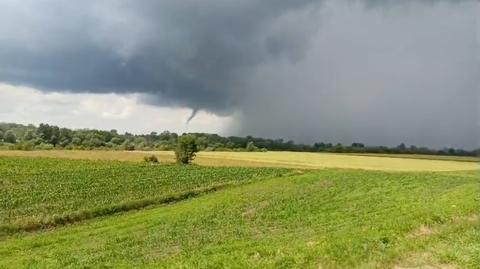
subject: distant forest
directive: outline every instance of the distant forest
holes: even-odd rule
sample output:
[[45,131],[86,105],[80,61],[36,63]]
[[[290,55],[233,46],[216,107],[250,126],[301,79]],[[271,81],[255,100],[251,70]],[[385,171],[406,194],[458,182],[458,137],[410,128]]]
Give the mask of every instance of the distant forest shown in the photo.
[[[91,129],[80,129],[74,130],[46,124],[40,124],[39,126],[10,123],[0,123],[0,150],[47,150],[51,149],[84,150],[100,149],[105,150],[173,150],[177,144],[178,134],[166,130],[160,133],[154,132],[147,134],[137,135],[129,133],[120,134],[115,130],[108,131]],[[194,137],[199,149],[206,151],[291,151],[314,152],[357,153],[380,153],[403,154],[421,154],[467,156],[480,156],[480,149],[470,151],[461,149],[447,148],[438,150],[425,147],[409,146],[403,144],[393,147],[365,145],[361,143],[354,143],[350,145],[335,144],[322,142],[311,144],[298,144],[291,140],[259,138],[250,136],[242,137],[235,136],[223,137],[216,134],[198,133],[189,133]]]

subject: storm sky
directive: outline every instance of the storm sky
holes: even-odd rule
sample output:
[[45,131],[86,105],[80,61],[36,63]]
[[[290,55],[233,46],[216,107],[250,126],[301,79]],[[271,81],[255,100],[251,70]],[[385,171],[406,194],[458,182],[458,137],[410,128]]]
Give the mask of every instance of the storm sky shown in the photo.
[[[219,132],[223,134],[280,137],[306,143],[321,141],[349,143],[360,142],[372,145],[395,145],[403,143],[436,147],[458,147],[470,149],[480,146],[480,2],[476,0],[419,0],[415,1],[347,0],[202,0],[102,0],[88,0],[77,2],[54,0],[0,0],[0,121],[48,122],[73,127],[117,128],[130,131],[158,130]],[[200,111],[189,124],[184,124],[192,111]]]

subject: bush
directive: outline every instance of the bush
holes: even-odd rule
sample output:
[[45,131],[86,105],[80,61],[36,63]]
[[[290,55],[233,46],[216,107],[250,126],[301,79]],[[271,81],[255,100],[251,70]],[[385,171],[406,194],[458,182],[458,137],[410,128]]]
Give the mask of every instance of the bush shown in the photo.
[[15,145],[10,143],[0,142],[0,150],[13,150],[15,149]]
[[21,142],[16,144],[15,147],[16,150],[21,150],[28,151],[33,150],[35,146],[32,142],[28,141],[23,141]]
[[144,161],[148,163],[157,163],[159,162],[157,157],[154,155],[149,155],[151,156],[146,156],[144,157]]
[[198,153],[198,148],[197,146],[195,137],[191,135],[183,135],[178,138],[175,153],[176,162],[182,164],[189,164],[194,158],[197,151]]
[[132,144],[126,141],[122,144],[123,151],[124,150],[129,151],[133,151],[135,150],[135,146]]
[[258,151],[258,148],[254,145],[255,144],[251,141],[247,143],[246,150],[250,152]]
[[38,150],[51,150],[55,147],[51,144],[42,143],[39,145],[35,146],[35,149]]

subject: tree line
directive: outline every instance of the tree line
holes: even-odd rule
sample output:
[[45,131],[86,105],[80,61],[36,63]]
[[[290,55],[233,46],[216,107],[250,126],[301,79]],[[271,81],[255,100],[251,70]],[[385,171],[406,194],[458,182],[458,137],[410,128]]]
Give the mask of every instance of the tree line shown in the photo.
[[[160,133],[154,132],[147,134],[120,133],[116,130],[78,129],[74,130],[47,124],[40,124],[39,126],[10,123],[0,123],[0,149],[7,150],[37,150],[60,149],[91,150],[95,149],[114,150],[176,150],[180,135],[173,132],[165,131]],[[291,140],[262,138],[249,136],[242,137],[238,136],[223,137],[217,134],[199,133],[190,133],[198,150],[209,151],[289,151],[312,152],[359,153],[420,154],[467,156],[480,156],[480,149],[474,150],[467,150],[451,148],[437,149],[432,149],[425,147],[409,146],[402,144],[395,147],[377,146],[371,146],[360,143],[354,143],[350,145],[336,144],[321,142],[310,144],[295,143]]]

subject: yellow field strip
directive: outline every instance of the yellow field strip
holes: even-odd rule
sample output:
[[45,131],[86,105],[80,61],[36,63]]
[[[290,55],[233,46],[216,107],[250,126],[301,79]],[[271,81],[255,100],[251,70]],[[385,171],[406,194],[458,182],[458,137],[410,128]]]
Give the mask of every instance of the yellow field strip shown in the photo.
[[[393,157],[389,155],[373,156],[369,156],[342,154],[322,153],[290,152],[199,152],[195,161],[198,165],[222,166],[276,166],[298,168],[342,168],[376,170],[397,171],[448,171],[471,170],[480,170],[480,164],[475,162],[458,161],[450,160],[415,159],[410,156],[406,158],[400,158],[400,154]],[[96,160],[142,161],[144,156],[153,154],[157,156],[161,162],[174,162],[174,152],[166,151],[151,151],[147,152],[137,151],[81,151],[53,150],[51,151],[0,151],[0,156],[48,157],[53,158],[85,159]]]

